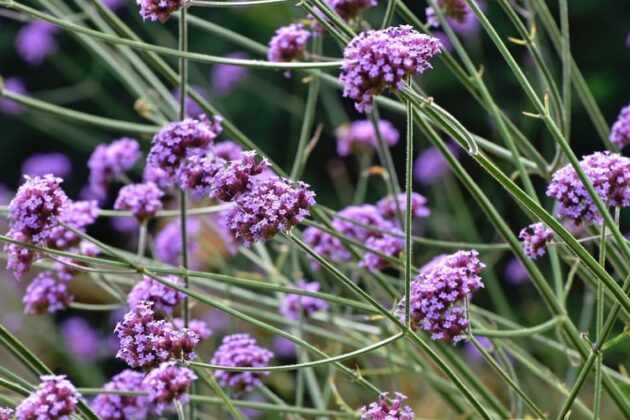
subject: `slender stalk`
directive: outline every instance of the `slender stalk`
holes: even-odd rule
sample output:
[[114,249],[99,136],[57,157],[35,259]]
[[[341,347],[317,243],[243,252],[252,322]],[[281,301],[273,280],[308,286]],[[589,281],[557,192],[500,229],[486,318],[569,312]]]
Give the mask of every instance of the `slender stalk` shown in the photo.
[[536,326],[532,327],[514,330],[494,330],[472,329],[471,333],[475,336],[480,336],[498,338],[511,338],[526,337],[544,332],[549,330],[565,321],[565,318],[557,316],[546,322]]
[[[595,361],[595,380],[594,393],[593,418],[598,419],[600,415],[601,407],[602,379],[603,351],[599,353]],[[605,339],[603,338],[604,312],[604,307],[605,305],[603,287],[601,282],[597,282],[596,317],[596,332],[597,342],[603,343]],[[605,267],[606,259],[606,227],[604,224],[601,229],[599,264],[603,267]]]
[[137,257],[140,262],[144,256],[146,252],[147,238],[147,234],[148,220],[143,220],[139,225],[139,233],[137,253]]
[[[404,322],[406,326],[410,326],[411,271],[412,263],[412,242],[411,238],[412,234],[412,204],[411,200],[412,194],[413,148],[414,138],[413,134],[414,120],[414,109],[411,101],[407,101],[406,105],[407,109],[406,148],[405,185],[406,198],[405,219],[404,229],[405,227],[405,245],[404,268],[405,295]],[[398,202],[397,196],[393,199]]]

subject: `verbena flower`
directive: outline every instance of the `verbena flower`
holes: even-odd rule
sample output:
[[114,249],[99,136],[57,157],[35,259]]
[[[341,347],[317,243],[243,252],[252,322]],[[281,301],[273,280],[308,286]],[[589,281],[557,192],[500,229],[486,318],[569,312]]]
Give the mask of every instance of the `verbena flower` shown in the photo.
[[407,398],[406,396],[400,393],[396,392],[395,397],[390,403],[387,397],[387,393],[380,394],[378,401],[372,403],[368,406],[361,407],[361,419],[368,420],[394,420],[399,419],[410,420],[415,418],[415,415],[409,406],[403,406],[404,402]]
[[156,184],[151,182],[145,183],[127,185],[121,188],[114,204],[115,210],[124,210],[131,211],[134,216],[140,223],[156,215],[158,211],[162,210],[163,204],[161,200],[165,193],[158,188]]
[[543,256],[546,252],[546,246],[553,238],[554,234],[552,230],[545,227],[543,223],[536,223],[522,229],[519,234],[519,238],[523,241],[523,245],[524,251],[528,258],[534,260]]
[[[376,203],[376,207],[383,216],[388,219],[397,219],[397,209],[400,208],[401,214],[405,215],[406,207],[406,193],[400,193],[397,197],[398,203],[398,208],[396,202],[393,197],[389,196],[383,198]],[[427,200],[425,196],[415,192],[411,192],[411,214],[413,219],[424,218],[428,217],[431,213],[429,208],[426,206]]]
[[630,104],[622,109],[611,129],[610,140],[615,144],[621,149],[630,144]]
[[99,331],[92,327],[89,322],[82,318],[78,317],[71,317],[60,323],[60,330],[65,344],[72,355],[79,361],[85,363],[89,363],[98,359],[102,354],[102,340]]
[[[190,95],[187,95],[185,99],[186,109],[187,114],[193,118],[197,118],[204,113],[203,109],[200,106]],[[190,85],[188,86],[204,99],[208,101],[208,96],[205,89],[203,87],[196,85]],[[173,89],[171,93],[176,101],[179,101],[180,94],[180,90],[178,87]]]
[[70,159],[66,154],[60,153],[37,153],[30,156],[22,163],[21,172],[23,175],[34,176],[41,176],[49,174],[62,178],[66,178],[72,174],[72,165]]
[[[180,264],[182,249],[181,220],[175,219],[167,225],[156,235],[155,242],[155,257],[160,261],[164,263],[176,266]],[[187,241],[187,246],[191,257],[193,256],[196,250],[200,248],[198,236],[201,229],[201,223],[199,219],[190,217],[186,219]],[[193,258],[189,261],[191,268],[200,266],[200,262]]]
[[[378,137],[372,121],[368,120],[360,120],[354,122],[350,125],[340,127],[337,131],[337,153],[341,156],[347,156],[353,152],[370,151],[378,150]],[[390,121],[380,120],[378,124],[379,131],[384,143],[391,147],[397,144],[400,136],[399,132]]]
[[39,315],[48,312],[53,313],[68,307],[74,298],[69,292],[67,286],[65,278],[56,276],[50,270],[39,274],[29,285],[26,290],[23,300],[25,306],[24,313],[31,315]]
[[16,411],[16,417],[21,420],[68,420],[75,410],[81,396],[73,385],[67,380],[65,375],[45,375],[40,378],[40,383],[38,389],[32,393],[17,406]]
[[194,348],[199,340],[198,334],[186,329],[177,329],[170,323],[164,320],[155,320],[151,302],[142,302],[126,314],[123,320],[117,324],[114,331],[120,340],[120,348],[116,357],[125,361],[130,367],[151,368],[171,359],[191,360],[195,358]]
[[14,410],[10,408],[6,407],[0,407],[0,420],[10,420],[13,418]]
[[33,21],[23,26],[18,33],[15,39],[15,45],[17,53],[24,61],[33,66],[39,66],[50,55],[57,51],[57,44],[54,35],[60,30],[56,26],[48,22],[42,21]]
[[[134,286],[128,295],[127,300],[128,305],[133,309],[147,302],[152,302],[154,310],[159,310],[168,314],[172,313],[174,307],[184,300],[185,296],[183,293],[147,276],[143,276],[143,279]],[[181,287],[183,284],[182,280],[175,276],[168,275],[163,278]]]
[[[310,38],[310,32],[300,23],[294,23],[278,28],[269,43],[269,47],[267,57],[270,62],[290,62],[297,58],[301,57],[304,53],[308,39]],[[287,70],[285,76],[289,75],[291,71]]]
[[240,159],[242,155],[243,151],[242,147],[233,141],[227,140],[221,142],[215,143],[213,152],[216,158],[222,159],[228,161]]
[[423,72],[431,67],[429,59],[440,52],[440,43],[438,39],[416,32],[409,24],[380,30],[371,30],[360,34],[353,39],[344,50],[344,61],[339,81],[344,87],[343,96],[355,100],[355,106],[359,112],[370,112],[374,98],[386,89],[399,90],[403,88],[405,79]]
[[[3,96],[0,96],[0,113],[12,116],[17,116],[24,112],[25,107],[21,104]],[[3,80],[2,90],[22,95],[26,95],[27,93],[26,85],[24,81],[21,77],[10,77]]]
[[168,363],[163,363],[147,374],[143,381],[143,388],[149,392],[148,401],[152,409],[159,414],[172,407],[173,403],[177,401],[184,403],[188,400],[187,391],[197,377],[191,369],[179,366],[173,362]]
[[[478,260],[478,251],[459,251],[453,254],[442,256],[431,262],[430,266],[423,268],[418,276],[412,281],[410,299],[411,321],[411,328],[415,330],[419,327],[430,333],[433,340],[440,340],[450,343],[456,343],[465,338],[463,333],[468,327],[469,323],[466,312],[465,301],[466,297],[483,286],[483,282],[478,273],[486,266]],[[405,298],[399,302],[398,313],[403,321],[404,313]]]
[[[147,397],[143,396],[133,396],[113,394],[99,394],[90,406],[98,416],[104,420],[141,419],[147,418],[149,414],[147,403]],[[112,378],[103,388],[108,391],[145,391],[142,383],[145,376],[143,373],[127,369]]]
[[[404,252],[405,246],[404,241],[401,237],[384,234],[383,236],[370,236],[365,242],[365,246],[368,248],[390,257],[397,258]],[[359,266],[365,268],[372,270],[379,270],[392,266],[391,262],[374,252],[367,251],[359,262]],[[402,234],[403,232],[397,229],[396,228],[395,233]]]
[[247,247],[256,242],[265,241],[272,238],[279,232],[286,232],[306,218],[310,213],[309,208],[315,204],[315,195],[310,189],[308,185],[302,182],[298,182],[294,185],[288,180],[277,177],[273,177],[263,180],[256,180],[247,193],[236,196],[235,200],[236,206],[231,209],[227,216],[227,225],[233,234],[235,238],[242,240]]
[[[346,22],[351,22],[356,19],[363,10],[366,10],[377,6],[376,0],[325,0],[326,4],[332,9]],[[318,33],[325,33],[325,28],[318,21],[314,21],[313,26]],[[318,10],[318,15],[327,21],[330,21],[322,12]]]
[[507,263],[504,270],[504,277],[507,283],[514,285],[525,283],[529,278],[528,272],[520,261],[512,256]]
[[[476,16],[466,0],[436,0],[436,6],[441,10],[452,29],[463,36],[470,35],[478,31],[480,24]],[[435,15],[435,10],[431,7],[426,8],[427,25],[435,27],[440,27],[439,21]],[[479,2],[479,6],[484,8],[485,3]]]
[[109,184],[115,181],[119,181],[122,175],[133,168],[141,155],[139,143],[134,139],[124,137],[109,144],[100,144],[94,150],[88,161],[89,175],[89,186],[93,193],[100,199],[104,199],[107,194],[107,189]]
[[[222,343],[217,349],[211,361],[214,365],[230,367],[266,367],[273,356],[272,352],[257,345],[256,340],[247,334],[234,334],[229,336],[224,337]],[[214,374],[221,386],[233,388],[237,395],[250,392],[257,386],[261,385],[261,379],[270,373],[266,371],[250,371],[240,372],[228,371],[217,369]]]
[[[81,232],[85,232],[86,228],[95,222],[99,214],[100,210],[96,201],[71,201],[66,206],[64,212],[58,217],[59,221]],[[77,245],[81,242],[81,237],[63,226],[56,226],[51,229],[48,241],[48,246],[55,249],[66,250]]]
[[210,194],[214,198],[228,202],[233,200],[236,196],[250,190],[251,185],[255,176],[260,174],[267,168],[268,164],[266,158],[256,163],[256,152],[252,151],[242,152],[240,159],[230,161],[227,165],[223,166],[217,171],[212,179]]
[[[200,341],[204,340],[208,338],[212,335],[212,330],[210,329],[205,321],[197,319],[190,319],[188,329],[196,333],[199,337]],[[181,318],[176,318],[172,321],[176,328],[180,329],[184,329],[184,320]]]
[[167,172],[157,167],[147,165],[144,170],[143,175],[143,182],[153,182],[161,188],[166,189],[172,185],[171,178]]
[[192,156],[182,163],[178,169],[176,176],[178,185],[183,189],[189,191],[194,198],[201,199],[210,195],[213,185],[214,177],[224,164],[223,160],[214,159],[204,156]]
[[[595,190],[607,207],[627,207],[630,203],[630,158],[606,151],[584,156],[580,162],[580,166],[589,180],[593,185]],[[558,200],[556,211],[558,216],[573,220],[576,224],[587,223],[601,224],[603,219],[583,184],[572,166],[568,164],[553,174],[551,182],[545,194]]]
[[140,7],[140,14],[144,21],[158,21],[161,23],[165,23],[170,18],[171,14],[177,11],[186,4],[186,0],[136,0],[136,2]]
[[[419,155],[414,163],[413,174],[415,180],[422,185],[429,185],[434,183],[441,179],[450,171],[450,167],[447,161],[439,150],[433,146],[424,151]],[[459,150],[454,144],[447,144],[451,152],[457,157]]]
[[[36,252],[16,244],[8,243],[4,245],[4,250],[7,254],[7,269],[13,272],[14,276],[19,280],[28,272],[32,264],[38,256]],[[11,231],[6,235],[10,238],[22,242],[29,242],[30,238],[20,232],[13,232]]]
[[188,158],[192,156],[204,156],[208,153],[210,145],[222,130],[221,123],[223,118],[216,116],[209,119],[203,114],[199,119],[186,119],[182,121],[167,123],[154,137],[151,144],[151,149],[147,158],[147,165],[164,171],[171,181],[175,183],[175,176],[181,164]]
[[294,359],[297,354],[297,349],[295,343],[285,337],[279,336],[274,337],[274,338],[272,347],[277,357],[281,359]]
[[[282,300],[279,309],[281,314],[289,319],[298,320],[302,318],[308,318],[317,312],[326,311],[329,306],[326,301],[315,297],[295,294],[286,294]],[[320,284],[317,282],[308,282],[304,280],[300,280],[297,286],[301,289],[312,292],[318,292],[320,289]]]
[[[224,96],[229,94],[242,80],[246,78],[249,72],[247,67],[222,64],[218,64],[213,66],[211,74],[211,80],[213,88],[219,95]],[[247,59],[250,57],[247,53],[239,51],[225,55],[226,58]]]

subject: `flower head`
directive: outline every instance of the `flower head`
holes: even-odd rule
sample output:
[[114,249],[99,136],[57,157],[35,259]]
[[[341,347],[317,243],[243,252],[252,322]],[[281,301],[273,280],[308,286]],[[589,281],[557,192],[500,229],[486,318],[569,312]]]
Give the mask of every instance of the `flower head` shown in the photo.
[[191,369],[178,366],[175,362],[161,363],[157,368],[153,369],[144,379],[142,383],[144,388],[149,392],[148,400],[153,410],[160,414],[172,406],[175,401],[185,402],[189,399],[186,393],[188,389],[197,377]]
[[190,191],[193,197],[197,199],[201,199],[210,195],[212,190],[214,177],[221,168],[225,162],[218,159],[213,159],[206,156],[192,156],[182,163],[178,169],[176,176],[178,185],[183,189]]
[[[464,36],[472,34],[478,31],[480,24],[474,12],[465,0],[437,0],[436,5],[442,12],[452,29],[456,32]],[[427,24],[430,26],[437,27],[441,26],[435,14],[435,10],[431,7],[426,8]],[[484,8],[486,3],[479,2],[480,7]]]
[[[228,94],[248,75],[249,71],[247,67],[222,64],[213,65],[211,76],[212,85],[217,93],[222,96],[224,96]],[[248,59],[249,55],[244,52],[235,52],[226,55],[226,58]]]
[[[199,336],[200,342],[208,338],[212,335],[212,330],[208,326],[208,325],[205,321],[197,319],[190,319],[188,328]],[[176,328],[180,329],[184,329],[184,320],[181,318],[176,318],[172,321]]]
[[523,240],[523,246],[525,254],[531,259],[534,260],[544,255],[546,251],[546,246],[553,238],[554,234],[552,230],[545,227],[543,223],[536,223],[522,229],[518,237]]
[[[307,42],[310,37],[310,32],[300,23],[294,23],[278,28],[269,43],[269,47],[267,56],[269,61],[274,62],[290,62],[294,59],[302,56],[305,50]],[[284,75],[290,75],[289,70]]]
[[135,218],[140,222],[142,222],[154,216],[163,208],[162,199],[164,192],[158,188],[156,184],[151,182],[145,183],[127,185],[120,189],[118,196],[114,204],[115,210],[126,210],[131,211]]
[[[139,305],[147,302],[151,302],[156,310],[160,310],[168,314],[172,313],[174,307],[180,303],[186,297],[183,293],[147,276],[143,276],[143,279],[132,288],[127,298],[130,308],[135,308]],[[178,286],[184,285],[182,280],[175,276],[170,275],[163,277],[167,280]]]
[[0,407],[0,420],[10,420],[13,418],[14,410],[10,408],[6,407]]
[[65,343],[70,352],[75,358],[81,362],[87,363],[92,362],[101,356],[101,351],[102,341],[100,333],[96,329],[91,326],[89,322],[82,318],[78,317],[71,317],[62,322],[60,326],[61,333]]
[[[412,281],[410,298],[411,320],[411,327],[415,329],[419,327],[431,333],[432,340],[441,340],[451,343],[456,343],[464,338],[463,332],[469,327],[465,305],[466,297],[483,286],[483,282],[478,273],[486,266],[479,261],[477,251],[471,251],[459,251],[453,254],[439,257],[423,268],[418,276]],[[404,318],[404,299],[401,299],[398,310],[402,320]]]
[[[383,236],[371,236],[366,240],[365,245],[368,248],[393,258],[399,257],[404,251],[405,246],[404,241],[401,237],[384,234]],[[366,252],[363,257],[359,262],[359,266],[373,270],[380,270],[389,267],[392,263],[375,252]],[[394,231],[399,234],[403,232],[397,229]]]
[[[349,126],[343,126],[337,130],[337,153],[341,156],[348,156],[350,153],[364,151],[373,151],[377,149],[378,145],[378,137],[373,123],[369,120],[360,120],[354,122]],[[380,120],[378,124],[378,130],[384,142],[391,147],[397,144],[400,136],[398,130],[388,121],[384,120]]]
[[23,302],[25,306],[24,313],[31,315],[38,315],[47,312],[53,313],[60,310],[66,309],[73,300],[73,296],[69,292],[64,278],[55,277],[51,271],[46,271],[38,275],[30,284],[27,288],[23,298]]
[[[13,272],[14,276],[19,280],[28,272],[32,264],[37,257],[37,253],[34,251],[16,244],[6,243],[3,248],[7,255],[7,269]],[[14,232],[10,231],[7,235],[10,238],[22,242],[28,242],[29,238],[20,232]]]
[[214,145],[214,154],[216,158],[221,159],[228,161],[236,160],[241,158],[243,151],[242,147],[233,141],[228,140],[219,142]]
[[[82,232],[85,232],[86,228],[94,223],[98,216],[100,210],[96,201],[76,201],[69,202],[58,220],[69,226]],[[56,226],[51,229],[48,241],[48,246],[55,249],[66,250],[77,245],[81,242],[81,237],[63,226]]]
[[[104,393],[106,394],[99,394],[91,405],[91,407],[99,417],[105,420],[134,419],[143,419],[148,417],[147,398],[143,396],[123,395]],[[142,383],[145,376],[143,373],[127,369],[113,377],[103,388],[108,391],[142,391],[144,388]]]
[[[280,306],[280,313],[284,316],[290,319],[297,320],[301,318],[307,318],[316,312],[325,311],[328,309],[328,303],[324,300],[310,296],[307,296],[295,294],[287,294],[283,299]],[[320,289],[320,284],[317,282],[307,282],[304,280],[300,280],[297,286],[301,289],[312,292],[318,292]]]
[[[599,196],[608,207],[627,207],[630,203],[630,158],[606,151],[584,156],[580,162],[580,166],[591,183]],[[603,219],[583,184],[572,166],[568,164],[553,174],[551,182],[547,189],[547,195],[556,199],[558,203],[556,210],[558,216],[568,218],[577,223],[598,224],[602,223]]]
[[143,20],[158,21],[161,23],[165,23],[170,18],[171,14],[179,10],[186,2],[186,0],[136,0],[136,2],[140,7],[140,14]]
[[[247,334],[234,334],[229,336],[224,337],[222,343],[216,351],[212,359],[211,363],[215,365],[230,367],[266,367],[273,356],[272,352],[257,345],[257,341]],[[214,374],[222,387],[230,387],[235,389],[238,395],[244,392],[251,392],[254,387],[261,384],[261,379],[270,373],[266,371],[254,371],[236,372],[217,369]]]
[[56,26],[48,22],[42,21],[33,21],[23,26],[18,33],[15,39],[16,50],[21,58],[29,64],[33,66],[37,66],[43,63],[46,58],[57,50],[57,44],[54,36],[59,30]]
[[621,149],[630,144],[630,104],[622,109],[611,129],[610,140],[615,144]]
[[387,393],[383,393],[376,402],[372,402],[369,406],[365,406],[361,408],[361,419],[366,420],[394,420],[398,419],[405,420],[410,420],[415,418],[415,414],[408,405],[403,407],[403,403],[408,398],[402,394],[397,392],[391,403],[388,400]]
[[[413,192],[411,194],[411,214],[413,219],[422,218],[427,218],[430,214],[430,209],[426,206],[427,200],[423,195]],[[388,196],[376,202],[376,207],[383,216],[388,219],[396,219],[397,207],[393,197]],[[405,213],[406,205],[406,193],[401,193],[397,195],[398,206],[403,214]]]
[[54,376],[54,375],[41,376],[41,381],[38,389],[29,395],[16,409],[16,416],[18,419],[33,420],[68,420],[75,410],[81,396],[73,385],[67,380],[65,375]]
[[111,182],[119,180],[123,174],[133,168],[141,155],[139,144],[137,140],[125,137],[114,141],[109,144],[100,144],[94,150],[88,161],[89,175],[89,185],[92,192],[102,200],[107,194],[107,187]]
[[340,77],[340,81],[344,88],[343,96],[354,100],[358,112],[370,112],[374,97],[386,89],[399,90],[403,88],[405,79],[423,72],[431,67],[429,59],[440,52],[440,43],[438,39],[417,32],[410,26],[405,25],[381,30],[371,30],[360,34],[351,41],[344,51],[344,61]]
[[217,171],[212,180],[210,193],[212,197],[228,202],[233,200],[236,196],[249,190],[255,176],[260,174],[266,169],[268,164],[266,158],[256,163],[256,152],[252,151],[242,153],[239,159],[231,161]]
[[506,264],[504,271],[504,275],[506,282],[512,285],[517,285],[526,282],[529,278],[528,272],[520,261],[516,258],[512,257]]
[[[2,90],[4,91],[11,92],[22,95],[27,95],[27,90],[24,81],[21,77],[10,77],[3,80]],[[19,115],[25,110],[23,105],[3,96],[0,96],[0,113],[13,116]]]
[[71,175],[72,171],[72,165],[68,155],[61,153],[42,153],[40,154],[34,154],[28,157],[22,164],[21,171],[23,175],[34,176],[42,176],[47,174],[51,174],[61,178],[65,178]]

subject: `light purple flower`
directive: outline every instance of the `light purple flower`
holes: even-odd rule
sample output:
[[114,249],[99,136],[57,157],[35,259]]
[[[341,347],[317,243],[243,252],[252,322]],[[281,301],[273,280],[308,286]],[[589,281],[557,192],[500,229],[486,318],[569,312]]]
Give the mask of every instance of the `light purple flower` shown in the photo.
[[273,342],[273,349],[276,355],[281,359],[293,359],[296,357],[297,351],[296,345],[290,340],[284,337],[280,336],[275,336]]
[[186,0],[136,0],[136,2],[140,7],[140,14],[144,21],[158,21],[161,23],[165,23],[170,18],[171,14],[177,11],[184,6]]
[[[210,329],[205,321],[197,319],[190,319],[188,328],[199,336],[200,342],[208,338],[212,335],[212,330]],[[181,318],[176,318],[172,320],[176,328],[180,329],[184,329],[184,320]]]
[[361,407],[361,420],[394,420],[398,419],[403,420],[410,420],[415,418],[415,415],[409,406],[402,406],[407,397],[400,393],[396,392],[394,398],[391,403],[388,400],[387,393],[380,394],[378,401],[372,403],[368,406]]
[[10,420],[13,418],[14,410],[10,408],[6,407],[0,407],[0,420]]
[[[267,57],[270,62],[290,62],[304,54],[307,42],[311,35],[309,31],[305,29],[301,23],[294,23],[278,28],[269,43],[269,47]],[[289,76],[291,71],[287,70],[284,76]]]
[[90,171],[89,180],[90,188],[99,199],[104,199],[107,194],[107,188],[109,184],[115,181],[119,181],[122,175],[133,167],[141,156],[140,147],[137,140],[125,137],[114,141],[109,144],[101,144],[97,146],[88,161],[88,167]]
[[33,66],[37,66],[43,63],[46,58],[57,50],[57,45],[54,34],[60,30],[56,26],[48,22],[42,21],[33,21],[23,26],[18,33],[15,40],[16,51],[24,61]]
[[[381,236],[370,236],[365,242],[365,246],[368,248],[393,258],[398,258],[404,251],[405,247],[404,240],[398,236],[394,236],[385,234]],[[365,268],[372,270],[380,270],[392,266],[391,262],[374,252],[367,251],[359,262],[359,266]],[[402,234],[403,232],[395,228],[394,233]]]
[[160,414],[171,407],[176,400],[184,404],[188,399],[186,392],[197,377],[191,369],[179,366],[174,362],[160,364],[160,366],[152,370],[145,378],[142,383],[143,388],[149,391],[148,401],[151,407],[156,413]]
[[610,140],[621,149],[630,144],[630,104],[621,109],[616,121],[612,126],[610,136]]
[[529,276],[527,271],[523,265],[517,258],[511,257],[506,264],[504,271],[504,276],[506,281],[510,284],[514,285],[518,285],[527,282]]
[[158,211],[162,210],[163,204],[161,200],[165,193],[158,188],[156,184],[151,182],[145,183],[127,185],[121,188],[114,204],[115,210],[122,210],[131,211],[134,216],[140,223],[156,215]]
[[523,242],[523,247],[525,253],[529,259],[534,260],[543,256],[546,252],[546,246],[553,238],[554,234],[552,230],[545,227],[543,223],[536,223],[522,229],[518,236]]
[[[377,0],[326,0],[326,4],[333,10],[346,22],[350,22],[356,19],[363,10],[366,10],[377,6]],[[318,33],[325,33],[325,28],[318,22],[314,20],[313,25]],[[318,13],[318,15],[327,21],[329,20],[322,12],[316,9]]]
[[20,404],[16,410],[16,417],[21,420],[68,420],[75,410],[81,396],[73,385],[67,380],[65,375],[45,375],[40,378],[41,382],[37,390],[33,392],[25,399]]
[[[294,294],[286,294],[282,300],[280,306],[280,312],[284,317],[295,320],[302,318],[310,318],[314,313],[319,312],[326,311],[329,307],[328,303],[324,300],[310,296]],[[304,280],[300,280],[297,286],[304,291],[317,292],[320,290],[320,284],[317,282],[308,282]]]
[[256,152],[252,151],[242,152],[240,159],[231,161],[226,165],[220,167],[213,177],[210,186],[211,186],[210,193],[211,197],[228,202],[232,201],[238,195],[249,191],[255,176],[260,174],[267,168],[268,164],[266,159],[262,159],[260,162],[256,162]]
[[[339,156],[347,156],[353,152],[372,151],[377,150],[378,146],[378,137],[371,120],[360,120],[354,122],[350,125],[344,125],[337,130],[337,152]],[[399,132],[390,121],[380,120],[378,126],[380,134],[385,144],[391,147],[395,146],[399,140]]]
[[[193,98],[189,94],[186,97],[186,110],[188,115],[194,118],[198,118],[201,114],[205,114],[203,110]],[[208,95],[203,87],[195,85],[188,86],[193,89],[196,93],[206,100],[208,99]],[[173,97],[179,102],[180,89],[175,87],[172,92]]]
[[[222,64],[218,64],[213,66],[211,74],[211,80],[213,88],[219,95],[224,96],[228,94],[248,75],[249,71],[247,67]],[[235,52],[226,55],[226,58],[247,59],[250,57],[246,52]]]
[[[436,5],[442,12],[452,29],[457,33],[463,36],[471,35],[477,32],[480,28],[480,24],[476,16],[468,4],[466,0],[437,0]],[[440,23],[435,15],[435,11],[430,7],[426,8],[427,25],[435,27],[439,27]],[[485,9],[485,3],[479,1],[478,3],[482,10]]]
[[[423,185],[429,185],[436,182],[444,176],[450,171],[450,167],[447,161],[439,150],[434,147],[430,147],[421,153],[416,160],[414,164],[414,168],[413,172],[414,178],[417,182]],[[459,148],[450,143],[447,145],[451,152],[457,157],[459,153]]]
[[[273,356],[272,352],[257,345],[257,341],[247,334],[234,334],[229,336],[224,337],[222,343],[216,351],[211,361],[211,364],[229,367],[266,367]],[[226,387],[234,388],[237,395],[251,392],[253,388],[261,384],[261,379],[270,373],[266,371],[248,371],[240,372],[228,371],[217,369],[214,374],[221,386]]]
[[[97,219],[100,210],[96,201],[71,201],[66,206],[63,212],[57,220],[81,232],[85,232],[87,227],[93,224]],[[62,226],[56,226],[51,229],[48,241],[48,246],[55,249],[62,250],[66,250],[77,245],[81,242],[81,237],[70,230]]]
[[[431,213],[429,208],[426,206],[427,200],[425,196],[415,192],[411,192],[411,214],[413,219],[424,218],[428,217]],[[376,207],[383,216],[388,219],[396,219],[397,211],[397,207],[393,197],[387,196],[377,202]],[[406,193],[400,193],[397,197],[399,209],[404,216],[406,209]]]
[[344,87],[343,96],[354,100],[356,109],[360,112],[370,112],[374,98],[387,88],[398,91],[404,87],[404,80],[431,68],[429,59],[440,52],[440,40],[417,32],[409,24],[380,30],[372,30],[364,32],[355,37],[344,50],[344,61],[339,81]]
[[50,174],[62,178],[66,178],[72,174],[72,165],[68,156],[62,153],[43,153],[39,154],[34,154],[28,157],[22,164],[21,171],[23,175],[34,176],[42,176],[46,174]]
[[[179,304],[185,297],[183,293],[147,276],[143,276],[143,279],[134,286],[128,295],[127,300],[129,307],[133,309],[148,302],[152,302],[154,310],[159,310],[171,315],[175,306]],[[178,286],[183,286],[182,280],[175,276],[168,275],[163,278]]]
[[[155,257],[160,261],[164,263],[176,266],[180,265],[180,261],[182,250],[181,223],[179,219],[174,219],[157,234],[155,240]],[[191,258],[200,247],[198,235],[201,229],[201,222],[196,218],[187,218],[187,232],[188,248]],[[201,262],[190,259],[191,268],[201,266]]]
[[80,362],[89,363],[98,359],[102,354],[101,350],[102,346],[102,341],[101,334],[84,319],[79,317],[72,317],[63,321],[60,326],[61,333],[65,343],[66,347],[75,358]]
[[[29,270],[32,264],[38,257],[37,253],[34,251],[16,244],[5,243],[4,250],[7,254],[7,269],[12,271],[17,280],[20,280]],[[20,232],[8,231],[7,236],[11,239],[22,242],[30,242],[30,238]]]
[[64,278],[55,277],[51,271],[46,271],[38,275],[29,285],[26,290],[23,300],[25,306],[24,313],[30,315],[40,315],[48,312],[53,313],[68,307],[74,298],[69,292]]
[[198,199],[202,199],[208,197],[211,193],[214,177],[225,163],[223,160],[215,159],[205,156],[192,156],[183,162],[177,170],[176,176],[179,187],[190,192],[193,198]]
[[[24,80],[20,77],[10,77],[3,80],[2,90],[5,91],[21,95],[27,95],[27,89]],[[0,95],[0,113],[12,116],[20,115],[25,109],[23,105]]]
[[[112,394],[99,394],[90,406],[103,420],[118,420],[127,419],[131,420],[148,418],[149,411],[147,404],[147,397],[143,396],[132,396]],[[126,369],[112,378],[103,388],[108,391],[144,391],[143,381],[145,374],[128,369]]]
[[135,217],[130,216],[128,217],[116,217],[110,219],[110,224],[112,228],[116,231],[120,233],[129,234],[134,234],[138,233],[139,224]]
[[243,151],[242,147],[233,141],[227,140],[221,142],[215,143],[213,151],[216,158],[222,159],[226,161],[236,160],[241,158]]

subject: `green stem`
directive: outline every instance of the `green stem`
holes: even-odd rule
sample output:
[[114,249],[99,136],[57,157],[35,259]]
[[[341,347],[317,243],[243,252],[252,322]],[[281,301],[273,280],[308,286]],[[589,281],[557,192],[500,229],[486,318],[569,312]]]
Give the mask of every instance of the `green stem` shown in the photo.
[[565,321],[565,318],[557,316],[546,322],[536,326],[532,327],[514,330],[492,330],[472,329],[472,335],[496,338],[511,338],[526,337],[544,332],[549,330]]
[[[404,324],[410,326],[410,310],[411,287],[412,247],[412,243],[411,239],[412,233],[412,207],[411,198],[412,194],[413,152],[413,146],[414,138],[413,134],[414,120],[414,110],[411,101],[407,101],[406,105],[407,109],[407,123],[405,181],[406,198],[405,215],[405,222],[404,226],[405,232],[404,280],[405,288]],[[393,197],[394,201],[398,202],[397,197]],[[392,5],[394,0],[389,0]]]

